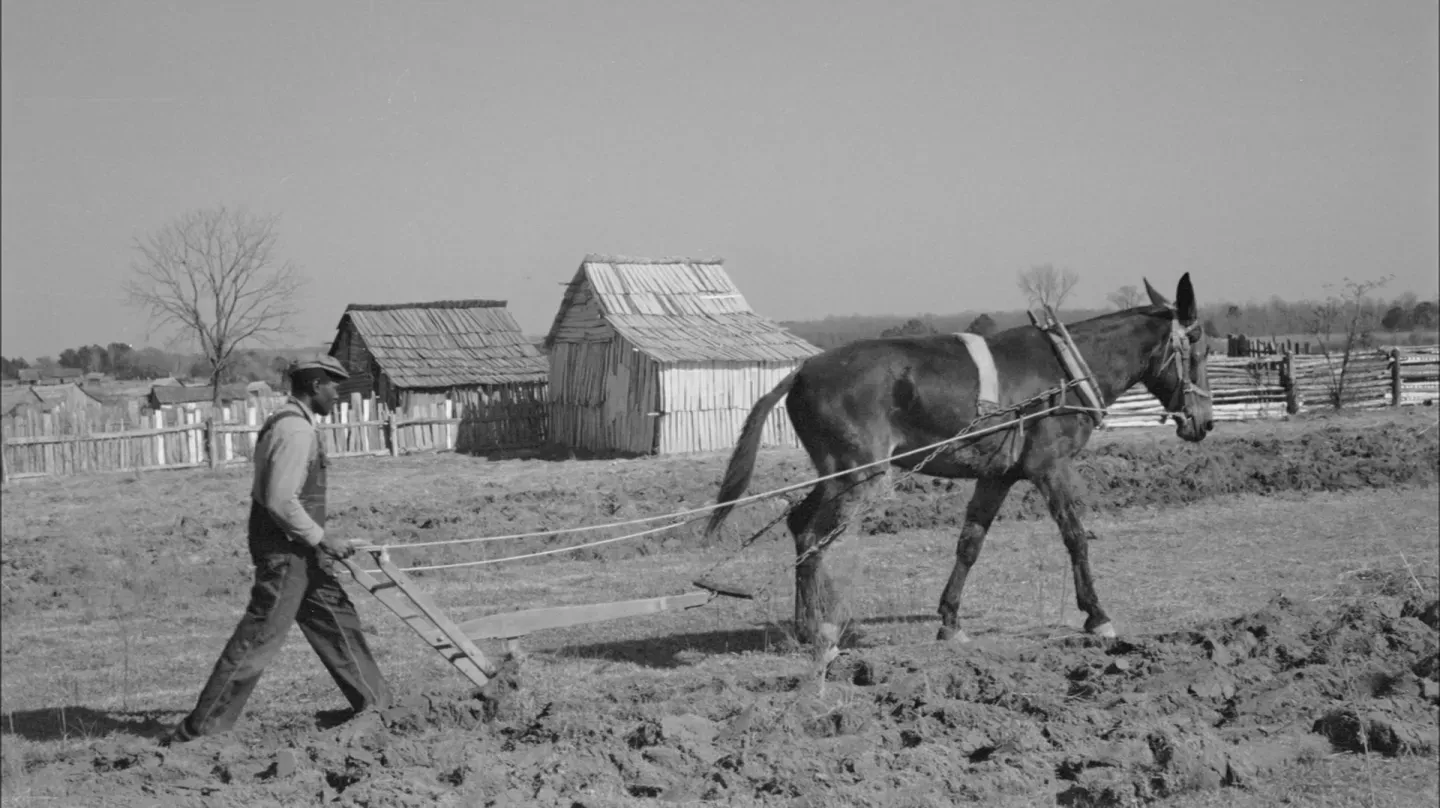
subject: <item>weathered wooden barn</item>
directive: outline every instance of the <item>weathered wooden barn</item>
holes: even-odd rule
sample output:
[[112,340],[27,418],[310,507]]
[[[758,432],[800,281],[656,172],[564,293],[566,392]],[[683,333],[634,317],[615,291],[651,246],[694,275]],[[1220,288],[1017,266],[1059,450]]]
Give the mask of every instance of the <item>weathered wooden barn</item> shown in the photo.
[[[587,451],[662,454],[729,448],[735,442],[751,406],[803,360],[820,350],[752,311],[719,260],[662,259],[656,260],[587,256],[568,287],[545,343],[550,362],[550,440]],[[765,425],[763,445],[797,445],[783,406],[776,408]]]
[[347,306],[328,353],[341,361],[353,376],[341,387],[342,393],[357,392],[376,398],[392,410],[407,411],[449,401],[460,420],[456,448],[467,451],[534,446],[546,441],[545,397],[548,367],[537,349],[524,336],[502,300],[457,300],[438,302]]

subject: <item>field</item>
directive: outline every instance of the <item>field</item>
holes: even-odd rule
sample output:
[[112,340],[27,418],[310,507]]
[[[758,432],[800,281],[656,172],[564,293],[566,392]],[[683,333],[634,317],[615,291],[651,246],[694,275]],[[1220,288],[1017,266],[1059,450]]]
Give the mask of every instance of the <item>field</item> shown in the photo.
[[[991,805],[1434,805],[1437,798],[1440,517],[1435,506],[1440,446],[1434,409],[1427,408],[1224,425],[1202,445],[1184,445],[1165,428],[1097,435],[1083,465],[1098,590],[1122,637],[1108,645],[1081,635],[1059,535],[1028,485],[1017,487],[990,536],[961,608],[971,646],[937,645],[935,605],[949,569],[969,484],[905,479],[830,556],[851,621],[844,653],[826,668],[790,640],[790,538],[778,527],[742,552],[740,543],[782,511],[777,501],[736,512],[724,538],[706,546],[694,525],[670,534],[521,562],[414,574],[452,616],[461,619],[525,608],[680,593],[704,573],[757,590],[754,601],[719,599],[700,609],[554,631],[527,639],[527,655],[485,699],[377,602],[350,586],[386,674],[405,701],[396,710],[343,723],[343,700],[297,631],[262,682],[234,734],[164,750],[153,740],[188,709],[244,605],[251,573],[243,537],[248,468],[95,476],[11,484],[3,497],[3,673],[0,677],[3,805],[28,805],[946,805],[971,801]],[[614,461],[488,460],[448,454],[336,461],[330,480],[333,530],[395,544],[606,523],[698,506],[713,496],[723,455]],[[481,560],[620,534],[616,531],[393,553],[402,566]],[[765,452],[752,492],[803,481],[810,470],[797,451]]]

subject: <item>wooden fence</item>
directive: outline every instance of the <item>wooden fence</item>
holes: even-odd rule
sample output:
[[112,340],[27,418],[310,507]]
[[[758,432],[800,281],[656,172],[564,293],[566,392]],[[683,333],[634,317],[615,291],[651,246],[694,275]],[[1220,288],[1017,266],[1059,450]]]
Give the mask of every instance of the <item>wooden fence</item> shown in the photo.
[[[245,406],[225,407],[214,417],[200,410],[169,409],[150,413],[146,428],[93,432],[74,428],[76,421],[47,413],[6,426],[3,450],[3,471],[5,480],[96,472],[175,469],[249,462],[262,425],[277,404],[253,402]],[[405,454],[415,452],[454,450],[468,424],[455,415],[453,402],[413,405],[405,414],[387,410],[375,401],[355,395],[339,403],[334,413],[316,420],[329,457]]]
[[1262,356],[1280,356],[1286,354],[1310,355],[1312,351],[1312,342],[1289,339],[1278,339],[1262,340],[1242,334],[1227,334],[1225,338],[1226,344],[1226,357],[1239,358]]
[[[150,414],[146,428],[89,432],[83,419],[46,413],[6,425],[4,434],[3,473],[5,480],[97,472],[187,468],[248,462],[264,420],[283,398],[226,408],[215,418],[200,410],[173,409]],[[1216,421],[1274,418],[1334,404],[1336,366],[1322,356],[1284,355],[1240,358],[1212,356],[1207,364]],[[320,433],[332,458],[450,450],[466,445],[466,431],[488,428],[457,417],[453,401],[413,405],[404,413],[389,411],[373,400],[354,394],[329,416],[319,419]],[[1342,402],[1348,408],[1433,404],[1440,400],[1440,348],[1400,348],[1351,357]],[[1124,393],[1111,407],[1107,428],[1160,426],[1165,409],[1141,386]]]
[[[1352,356],[1346,369],[1343,390],[1339,387],[1339,357],[1328,360],[1322,356],[1288,354],[1252,357],[1210,357],[1207,364],[1214,417],[1216,421],[1276,418],[1306,410],[1333,406],[1338,393],[1347,409],[1436,403],[1440,396],[1440,348],[1398,348]],[[1164,407],[1139,385],[1123,394],[1112,406],[1105,426],[1115,428],[1155,426],[1163,424]]]

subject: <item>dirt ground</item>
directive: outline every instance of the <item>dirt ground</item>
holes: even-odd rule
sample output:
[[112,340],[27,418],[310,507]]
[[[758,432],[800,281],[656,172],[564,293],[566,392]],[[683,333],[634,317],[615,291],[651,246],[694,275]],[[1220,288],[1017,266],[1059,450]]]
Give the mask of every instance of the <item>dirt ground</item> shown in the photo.
[[[999,584],[978,580],[961,618],[991,627],[964,648],[933,643],[933,615],[909,615],[936,596],[966,486],[928,481],[899,488],[864,531],[894,539],[851,565],[882,584],[855,587],[865,635],[826,666],[784,643],[785,591],[757,646],[735,611],[657,617],[634,627],[607,625],[545,641],[486,694],[470,694],[438,659],[399,664],[425,649],[374,604],[359,604],[406,699],[396,709],[354,719],[314,705],[334,703],[333,687],[294,637],[234,734],[164,750],[153,739],[186,708],[243,603],[248,577],[241,524],[245,471],[98,478],[7,488],[4,499],[3,793],[6,805],[864,805],[1182,805],[1210,794],[1249,795],[1338,761],[1363,761],[1364,775],[1392,763],[1419,784],[1402,791],[1380,787],[1392,800],[1434,800],[1433,760],[1440,751],[1440,549],[1433,504],[1440,449],[1433,413],[1377,415],[1231,428],[1198,446],[1183,446],[1165,431],[1101,436],[1084,466],[1094,523],[1104,528],[1093,554],[1113,553],[1099,579],[1138,627],[1107,643],[1064,629],[1063,589],[1029,596],[1029,584],[1064,571],[1054,552],[1031,570],[1022,542],[986,550]],[[335,471],[337,528],[391,542],[564,527],[695,507],[713,495],[724,457],[557,463],[436,456],[341,463]],[[485,596],[503,610],[556,602],[547,582],[571,596],[660,594],[675,583],[655,580],[668,565],[696,569],[780,512],[775,505],[752,509],[719,547],[700,547],[694,531],[636,546],[470,574],[420,576],[446,605]],[[1028,491],[1014,495],[995,538],[1049,534]],[[753,491],[805,479],[796,453],[768,452]],[[750,577],[785,579],[783,540],[740,563]],[[1061,603],[1061,619],[1024,622],[1029,603]],[[712,631],[678,649],[666,636],[700,624]],[[404,564],[465,557],[461,550],[410,553]],[[888,569],[933,555],[925,579]],[[1267,564],[1277,591],[1259,596]]]

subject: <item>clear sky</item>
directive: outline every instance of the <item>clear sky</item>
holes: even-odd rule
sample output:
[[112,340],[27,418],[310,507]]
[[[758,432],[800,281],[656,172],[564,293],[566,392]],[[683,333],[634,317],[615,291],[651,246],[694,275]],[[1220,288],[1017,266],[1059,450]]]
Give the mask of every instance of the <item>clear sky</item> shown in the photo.
[[144,317],[121,303],[133,239],[190,209],[226,204],[280,217],[280,249],[312,278],[295,344],[328,340],[346,304],[481,297],[506,299],[527,334],[548,330],[565,283],[586,253],[722,258],[754,309],[777,319],[1020,308],[1015,272],[1043,262],[1081,273],[1074,306],[1092,305],[1145,274],[1167,293],[1190,270],[1201,301],[1314,297],[1342,277],[1397,276],[1387,293],[1434,294],[1440,269],[1437,3],[1432,0],[1021,2],[679,2],[101,2],[6,0],[3,6],[3,167],[0,352],[33,358],[87,342],[147,342]]

